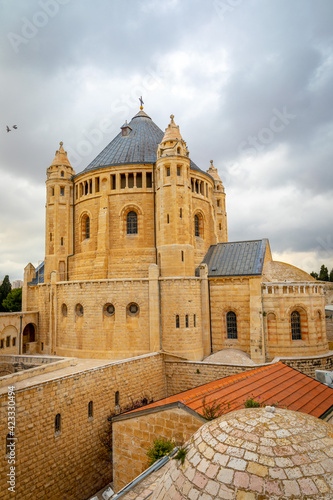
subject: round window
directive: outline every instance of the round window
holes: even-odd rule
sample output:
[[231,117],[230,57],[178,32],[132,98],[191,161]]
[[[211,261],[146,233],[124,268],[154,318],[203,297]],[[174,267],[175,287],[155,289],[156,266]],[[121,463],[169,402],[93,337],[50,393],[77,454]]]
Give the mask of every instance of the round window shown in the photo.
[[67,306],[66,304],[62,304],[61,309],[62,314],[65,318],[67,315]]
[[115,308],[113,304],[107,303],[109,304],[105,304],[103,311],[106,316],[112,316],[115,312]]
[[138,314],[139,310],[139,306],[135,303],[132,303],[128,305],[128,311],[129,315],[130,315],[134,316]]
[[81,304],[77,304],[75,308],[76,315],[82,317],[84,313],[84,309],[82,305]]

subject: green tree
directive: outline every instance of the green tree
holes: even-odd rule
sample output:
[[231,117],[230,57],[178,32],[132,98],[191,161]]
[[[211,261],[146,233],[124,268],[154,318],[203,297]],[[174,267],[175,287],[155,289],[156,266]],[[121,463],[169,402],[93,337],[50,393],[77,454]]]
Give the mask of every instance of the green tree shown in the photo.
[[15,288],[17,289],[12,289],[8,294],[6,298],[2,301],[2,305],[5,311],[15,312],[20,311],[21,311],[22,299],[22,288]]
[[319,277],[318,279],[322,281],[329,281],[328,268],[324,265],[322,265],[320,269]]
[[11,289],[11,284],[9,280],[9,276],[7,275],[6,275],[3,280],[2,284],[0,286],[0,312],[5,312],[6,310],[4,309],[2,304],[3,300],[5,300],[8,294],[10,293]]
[[332,282],[333,282],[333,268],[332,268],[329,275],[329,281]]
[[319,274],[315,272],[311,272],[310,275],[316,279],[318,280],[319,275],[317,275]]

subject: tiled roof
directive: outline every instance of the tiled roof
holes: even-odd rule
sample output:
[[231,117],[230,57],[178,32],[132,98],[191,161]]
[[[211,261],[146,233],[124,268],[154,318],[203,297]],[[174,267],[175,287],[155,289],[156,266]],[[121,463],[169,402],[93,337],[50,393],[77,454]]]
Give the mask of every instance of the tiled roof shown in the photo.
[[143,411],[173,403],[180,402],[203,416],[203,399],[207,406],[213,402],[220,403],[224,406],[225,413],[244,408],[244,403],[247,398],[252,397],[256,400],[268,405],[275,403],[280,407],[308,414],[317,417],[324,415],[333,405],[333,389],[290,367],[280,362],[226,377],[158,401],[131,412]]
[[[123,136],[121,132],[114,138],[84,170],[77,175],[104,167],[133,164],[155,164],[157,157],[157,146],[162,140],[164,135],[163,131],[159,128],[145,112],[141,110],[132,118],[129,124],[125,124],[120,128],[129,127],[131,130],[129,134]],[[210,175],[200,169],[195,163],[191,161],[190,169],[201,172],[210,177]]]
[[261,275],[268,241],[266,238],[261,240],[245,241],[237,242],[221,243],[210,246],[203,262],[208,265],[208,277],[223,276],[233,276],[256,275]]

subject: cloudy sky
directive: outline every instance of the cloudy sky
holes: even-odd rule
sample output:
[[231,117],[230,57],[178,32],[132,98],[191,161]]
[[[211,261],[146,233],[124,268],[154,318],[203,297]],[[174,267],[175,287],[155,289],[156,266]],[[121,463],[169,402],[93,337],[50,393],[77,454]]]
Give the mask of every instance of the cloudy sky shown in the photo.
[[318,270],[321,264],[333,267],[333,13],[333,1],[326,0],[0,0],[1,121],[0,126],[0,279],[8,273],[11,280],[22,279],[23,269],[28,262],[37,265],[44,257],[45,173],[61,140],[77,174],[114,138],[125,119],[130,120],[139,108],[138,96],[143,96],[145,110],[159,127],[165,129],[173,112],[195,163],[206,171],[212,158],[226,187],[229,234],[230,241],[269,237],[274,258],[299,266],[307,271]]

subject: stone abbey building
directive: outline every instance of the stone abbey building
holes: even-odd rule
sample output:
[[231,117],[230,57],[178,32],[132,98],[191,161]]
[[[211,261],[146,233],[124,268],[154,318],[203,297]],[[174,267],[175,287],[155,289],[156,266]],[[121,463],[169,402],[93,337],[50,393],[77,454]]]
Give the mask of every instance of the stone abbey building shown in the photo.
[[[245,351],[257,363],[268,361],[277,356],[309,356],[328,352],[322,284],[303,271],[287,264],[273,261],[268,239],[228,243],[225,189],[212,161],[206,173],[192,161],[187,147],[173,116],[164,133],[141,108],[131,121],[122,125],[120,132],[82,172],[75,174],[61,142],[47,173],[46,197],[45,260],[37,269],[30,263],[25,269],[23,293],[23,311],[35,313],[34,320],[24,326],[21,341],[7,350],[5,341],[3,353],[17,351],[19,344],[22,353],[36,353],[87,358],[123,359],[143,354],[160,351],[180,356],[188,360],[200,360],[214,352],[230,347]],[[11,336],[15,337],[18,328],[12,325]]]

